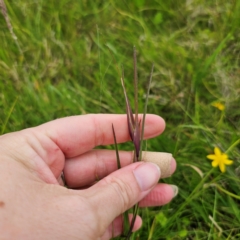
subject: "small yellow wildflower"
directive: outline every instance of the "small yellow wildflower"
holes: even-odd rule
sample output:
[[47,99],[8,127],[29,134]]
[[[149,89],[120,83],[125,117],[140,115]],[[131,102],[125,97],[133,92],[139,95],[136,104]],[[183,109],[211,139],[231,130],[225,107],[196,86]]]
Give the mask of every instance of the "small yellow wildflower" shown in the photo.
[[221,172],[225,172],[226,170],[226,166],[224,165],[229,165],[233,164],[233,161],[228,159],[228,155],[224,153],[222,153],[220,149],[217,147],[215,147],[214,150],[214,154],[208,155],[207,156],[208,159],[213,160],[212,162],[212,166],[215,167],[219,166],[219,167],[221,171]]
[[217,108],[221,111],[223,111],[225,109],[225,105],[220,102],[215,102],[211,104],[212,106]]

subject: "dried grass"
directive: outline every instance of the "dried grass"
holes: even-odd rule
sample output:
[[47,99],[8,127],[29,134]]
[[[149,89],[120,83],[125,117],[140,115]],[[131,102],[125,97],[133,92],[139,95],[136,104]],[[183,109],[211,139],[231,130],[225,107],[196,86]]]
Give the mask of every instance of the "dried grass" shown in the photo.
[[23,56],[22,51],[18,42],[17,36],[16,35],[13,30],[13,27],[10,20],[7,12],[7,8],[5,3],[4,0],[0,0],[0,9],[5,20],[8,28],[12,37],[16,44],[18,48],[20,53],[21,53],[21,56],[22,54]]

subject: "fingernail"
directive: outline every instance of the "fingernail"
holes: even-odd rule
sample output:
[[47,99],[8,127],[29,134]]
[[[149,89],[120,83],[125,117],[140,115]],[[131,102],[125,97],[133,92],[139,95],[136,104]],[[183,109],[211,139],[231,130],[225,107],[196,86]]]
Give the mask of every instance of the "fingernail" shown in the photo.
[[173,197],[176,197],[178,193],[178,187],[175,185],[170,185],[172,188],[174,195]]
[[144,163],[139,166],[133,171],[134,174],[136,179],[139,186],[142,191],[145,191],[152,188],[158,181],[160,177],[160,169],[156,164],[152,163]]

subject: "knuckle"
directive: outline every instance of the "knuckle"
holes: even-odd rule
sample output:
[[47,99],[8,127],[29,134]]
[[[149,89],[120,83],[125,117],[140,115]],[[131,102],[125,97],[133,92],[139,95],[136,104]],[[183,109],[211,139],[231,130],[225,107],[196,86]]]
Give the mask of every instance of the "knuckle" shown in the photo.
[[93,114],[90,115],[92,123],[91,125],[94,127],[92,129],[93,133],[92,131],[94,138],[94,144],[95,146],[102,145],[104,142],[106,137],[105,134],[105,130],[104,132],[103,127],[99,120],[98,116],[97,116]]
[[95,173],[96,179],[101,179],[102,177],[107,175],[108,171],[103,157],[101,156],[103,155],[98,152],[100,151],[94,150],[91,152],[93,153],[93,157],[95,166],[94,165],[95,169]]

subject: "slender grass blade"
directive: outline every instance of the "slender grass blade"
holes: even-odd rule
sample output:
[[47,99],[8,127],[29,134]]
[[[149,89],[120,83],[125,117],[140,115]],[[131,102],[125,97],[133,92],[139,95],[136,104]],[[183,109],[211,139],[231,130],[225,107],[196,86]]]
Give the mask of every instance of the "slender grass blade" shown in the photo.
[[115,148],[116,152],[117,164],[119,170],[121,167],[120,159],[119,154],[117,143],[116,138],[115,129],[114,131],[114,126],[112,123],[112,129],[114,140]]
[[148,87],[146,97],[144,109],[143,118],[141,132],[141,137],[140,148],[139,161],[143,160],[142,159],[142,149],[143,143],[144,133],[144,129],[146,116],[148,103],[148,99],[150,91],[152,79],[152,77],[154,69],[154,65],[153,63],[149,78],[148,83]]

